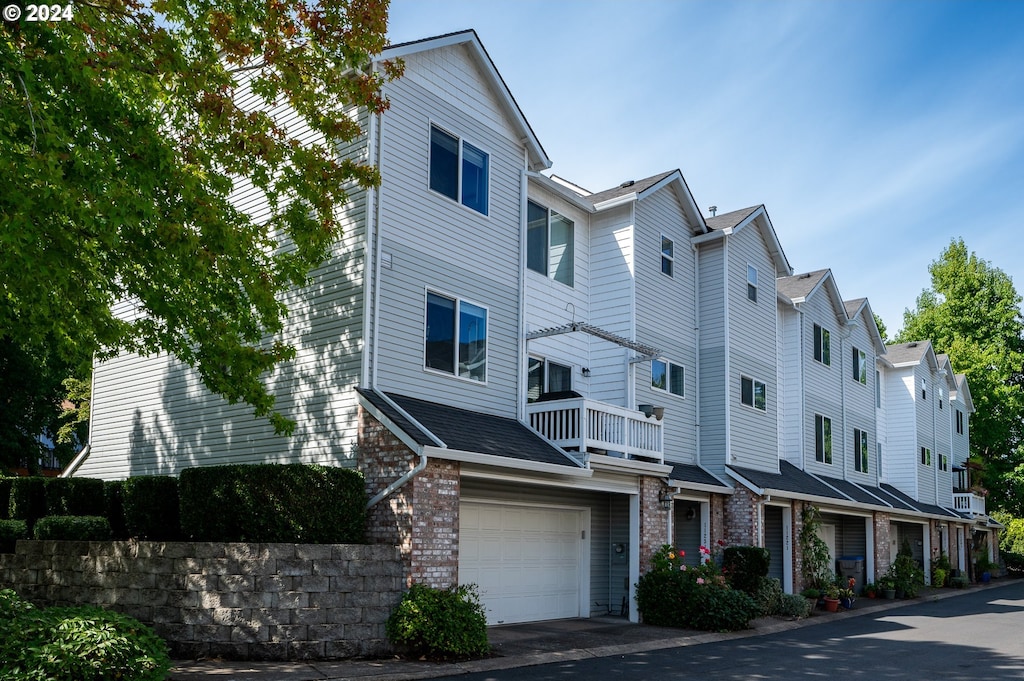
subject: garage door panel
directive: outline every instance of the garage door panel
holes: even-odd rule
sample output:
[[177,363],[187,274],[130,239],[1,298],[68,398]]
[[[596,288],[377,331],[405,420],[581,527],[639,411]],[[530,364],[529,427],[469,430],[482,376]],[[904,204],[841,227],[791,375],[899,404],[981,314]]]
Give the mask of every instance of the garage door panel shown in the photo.
[[477,583],[489,623],[509,623],[579,616],[580,609],[581,512],[577,510],[545,508],[466,502],[460,506],[460,583]]

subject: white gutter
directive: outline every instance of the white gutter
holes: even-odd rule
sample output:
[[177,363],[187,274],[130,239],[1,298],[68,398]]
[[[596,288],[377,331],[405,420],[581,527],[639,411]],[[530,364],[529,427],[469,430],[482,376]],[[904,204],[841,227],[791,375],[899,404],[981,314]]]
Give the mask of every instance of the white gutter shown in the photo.
[[449,449],[445,447],[428,446],[423,447],[423,456],[452,461],[485,465],[489,467],[496,467],[536,472],[562,475],[572,477],[592,477],[594,471],[590,469],[564,465],[539,462],[515,458],[491,455],[462,450]]

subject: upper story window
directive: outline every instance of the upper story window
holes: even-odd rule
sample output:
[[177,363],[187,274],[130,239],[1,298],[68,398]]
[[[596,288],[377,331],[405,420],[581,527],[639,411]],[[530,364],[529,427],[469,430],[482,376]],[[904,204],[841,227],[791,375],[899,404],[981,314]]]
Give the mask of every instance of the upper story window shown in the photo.
[[432,125],[430,141],[430,170],[429,185],[430,189],[483,214],[488,215],[488,177],[489,155],[470,144]]
[[881,408],[881,379],[880,372],[876,370],[875,397],[876,404],[876,408]]
[[922,446],[920,450],[921,454],[921,458],[920,462],[922,465],[929,466],[931,465],[931,453],[930,449]]
[[922,400],[927,400],[927,379],[922,378],[921,385],[921,396]]
[[757,301],[757,293],[758,281],[757,270],[754,266],[747,264],[747,296],[749,300],[756,303]]
[[942,471],[948,471],[948,457],[944,454],[939,454],[939,469]]
[[826,366],[830,366],[830,332],[826,329],[814,323],[813,329],[814,353],[814,359]]
[[766,411],[766,384],[749,377],[741,376],[741,403],[762,411]]
[[569,286],[574,286],[574,223],[558,213],[532,201],[528,201],[527,210],[527,268],[539,273]]
[[661,236],[661,269],[662,273],[672,277],[674,270],[674,241],[663,235]]
[[869,462],[868,433],[865,430],[854,429],[853,446],[856,471],[865,473],[869,472],[868,468]]
[[832,451],[832,428],[831,419],[819,414],[815,414],[815,455],[816,461],[828,464],[832,464],[833,460]]
[[487,310],[483,307],[428,291],[426,303],[425,367],[438,371],[481,382],[486,381],[487,342]]
[[853,379],[865,385],[867,382],[867,357],[865,352],[853,347],[852,354]]
[[956,433],[961,435],[964,434],[964,415],[961,410],[957,409],[956,412]]
[[527,398],[528,402],[535,402],[544,394],[568,391],[572,390],[572,367],[535,357],[530,357],[528,361],[528,383]]
[[651,365],[651,372],[652,376],[651,383],[653,388],[664,390],[679,396],[685,396],[685,376],[683,367],[673,363],[661,360],[652,360]]

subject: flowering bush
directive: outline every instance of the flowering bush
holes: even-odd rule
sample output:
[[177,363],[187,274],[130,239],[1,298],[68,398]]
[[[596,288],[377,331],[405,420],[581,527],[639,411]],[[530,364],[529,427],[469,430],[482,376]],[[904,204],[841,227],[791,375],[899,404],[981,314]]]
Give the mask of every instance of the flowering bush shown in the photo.
[[729,631],[746,628],[750,620],[758,615],[759,608],[747,594],[729,587],[711,550],[704,546],[700,547],[700,565],[688,566],[684,564],[685,553],[665,544],[652,557],[652,569],[641,578],[636,587],[638,607],[645,623],[658,626],[668,626],[717,631]]

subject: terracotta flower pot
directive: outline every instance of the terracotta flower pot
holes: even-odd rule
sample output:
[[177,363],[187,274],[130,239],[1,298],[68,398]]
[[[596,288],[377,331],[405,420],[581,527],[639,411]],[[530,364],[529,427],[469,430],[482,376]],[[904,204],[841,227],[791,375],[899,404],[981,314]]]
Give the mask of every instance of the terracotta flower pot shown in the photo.
[[840,603],[840,599],[824,598],[826,611],[831,612],[837,612]]

